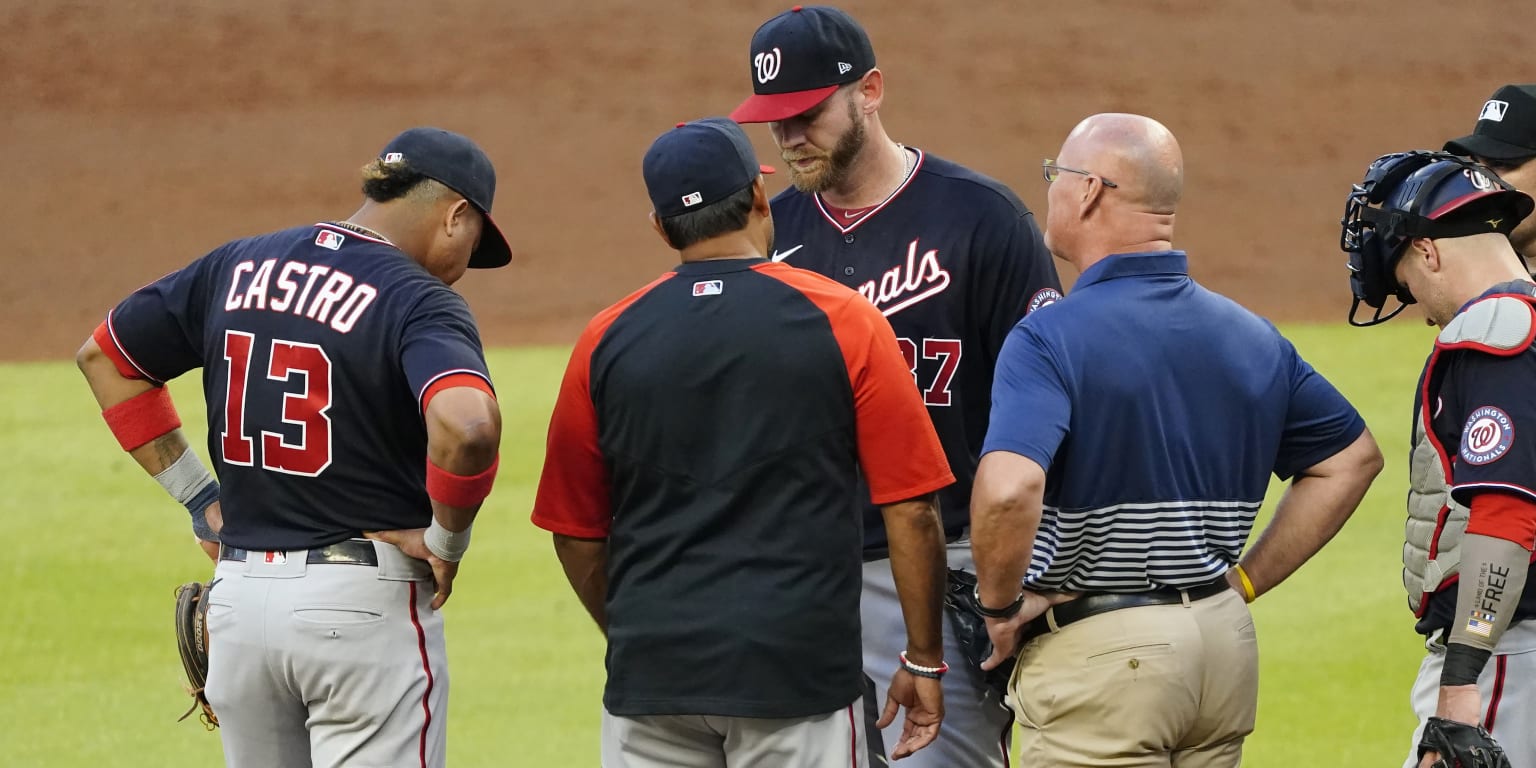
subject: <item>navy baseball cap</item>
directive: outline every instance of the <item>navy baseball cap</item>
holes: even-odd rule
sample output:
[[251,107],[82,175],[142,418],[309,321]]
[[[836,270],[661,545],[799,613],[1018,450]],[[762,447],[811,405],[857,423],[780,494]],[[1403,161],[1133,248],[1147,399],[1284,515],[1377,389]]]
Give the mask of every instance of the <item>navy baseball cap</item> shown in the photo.
[[385,164],[403,163],[411,169],[446,186],[463,197],[484,216],[484,226],[479,245],[471,256],[468,266],[472,268],[492,268],[504,266],[511,261],[510,247],[490,215],[496,182],[493,165],[483,151],[470,139],[454,132],[432,127],[418,127],[409,129],[392,139],[379,154]]
[[829,6],[796,7],[771,19],[758,28],[751,41],[751,59],[754,94],[731,113],[731,118],[742,123],[775,122],[802,114],[824,101],[840,86],[857,81],[876,66],[872,45],[864,29],[847,13]]
[[730,119],[714,117],[681,124],[655,139],[643,159],[643,175],[656,215],[665,218],[691,212],[729,197],[750,185],[762,174],[775,172],[773,168],[759,164],[752,146],[741,127]]
[[1444,150],[1460,155],[1473,156],[1500,161],[1518,161],[1536,156],[1536,84],[1510,84],[1500,88],[1483,106],[1472,134],[1446,142]]

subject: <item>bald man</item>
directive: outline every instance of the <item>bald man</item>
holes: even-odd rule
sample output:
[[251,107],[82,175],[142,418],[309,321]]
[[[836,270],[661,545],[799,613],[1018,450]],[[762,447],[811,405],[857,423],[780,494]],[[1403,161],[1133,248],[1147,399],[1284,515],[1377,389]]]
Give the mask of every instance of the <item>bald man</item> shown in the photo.
[[[1350,517],[1383,461],[1357,411],[1268,322],[1190,280],[1185,253],[1170,248],[1184,174],[1178,142],[1164,126],[1143,116],[1109,114],[1090,117],[1071,131],[1056,160],[1043,161],[1049,189],[1045,243],[1082,272],[1071,296],[1020,321],[1004,344],[994,381],[992,413],[973,494],[972,541],[980,598],[996,650],[984,669],[1018,656],[1008,695],[1019,723],[1024,766],[1238,766],[1243,740],[1254,729],[1258,670],[1255,630],[1246,603],[1273,588],[1322,547]],[[1238,562],[1272,474],[1292,481],[1257,544]]]

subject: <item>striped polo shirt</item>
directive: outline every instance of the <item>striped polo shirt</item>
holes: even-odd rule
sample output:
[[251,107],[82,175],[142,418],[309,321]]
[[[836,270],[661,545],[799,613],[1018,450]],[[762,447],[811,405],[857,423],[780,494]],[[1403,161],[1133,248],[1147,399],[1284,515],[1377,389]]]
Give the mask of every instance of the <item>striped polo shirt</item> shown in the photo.
[[1031,588],[1133,593],[1163,587],[1194,587],[1219,577],[1239,558],[1272,475],[1289,479],[1350,445],[1365,429],[1361,416],[1330,383],[1312,369],[1269,322],[1191,280],[1182,250],[1112,255],[1084,271],[1069,297],[1023,319],[1009,335],[997,364],[990,425],[983,452],[1006,451],[1031,459],[1048,471],[1045,505],[1025,583]]

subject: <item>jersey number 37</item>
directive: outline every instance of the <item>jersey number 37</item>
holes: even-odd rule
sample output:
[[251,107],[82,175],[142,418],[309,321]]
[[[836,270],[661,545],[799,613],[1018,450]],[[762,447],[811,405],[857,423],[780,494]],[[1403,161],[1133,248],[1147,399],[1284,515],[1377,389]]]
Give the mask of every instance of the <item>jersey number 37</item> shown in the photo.
[[[260,435],[260,466],[264,469],[288,474],[315,477],[331,465],[331,419],[326,415],[331,406],[331,361],[322,348],[313,344],[272,339],[265,379],[284,383],[280,418],[284,423],[299,426],[297,443],[290,443],[284,435],[263,430]],[[228,366],[225,406],[225,429],[222,435],[223,460],[230,465],[253,466],[257,464],[255,439],[247,433],[246,409],[247,391],[253,373],[250,365],[256,340],[253,334],[230,330],[225,333],[223,356]]]
[[[961,358],[962,342],[957,339],[924,338],[918,342],[901,336],[898,341],[901,351],[928,406],[949,406],[952,402],[951,385]],[[919,356],[924,360],[939,360],[938,368],[929,385],[919,379]]]

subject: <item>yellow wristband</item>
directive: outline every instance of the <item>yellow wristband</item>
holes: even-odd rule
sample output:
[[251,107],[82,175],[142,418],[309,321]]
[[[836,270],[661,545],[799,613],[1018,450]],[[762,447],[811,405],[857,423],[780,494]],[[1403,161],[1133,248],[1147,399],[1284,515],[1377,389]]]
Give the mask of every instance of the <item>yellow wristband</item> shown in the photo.
[[1239,564],[1233,567],[1239,577],[1242,588],[1245,602],[1252,603],[1256,598],[1256,593],[1252,583],[1242,566]]

